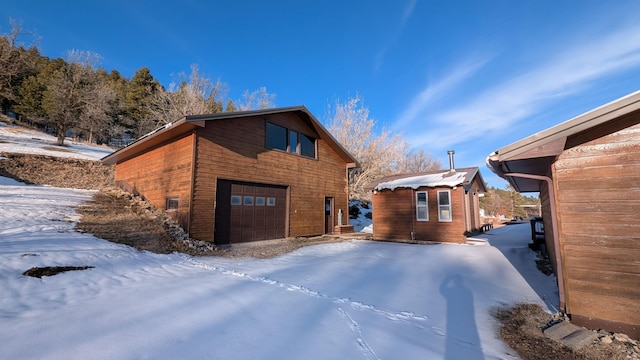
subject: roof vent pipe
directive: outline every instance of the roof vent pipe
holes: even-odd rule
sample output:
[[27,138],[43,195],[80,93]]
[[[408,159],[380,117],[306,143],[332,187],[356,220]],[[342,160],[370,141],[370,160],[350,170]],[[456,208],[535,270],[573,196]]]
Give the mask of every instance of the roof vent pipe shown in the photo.
[[450,170],[451,172],[455,172],[454,161],[454,156],[455,152],[454,150],[451,150],[447,151],[449,158]]

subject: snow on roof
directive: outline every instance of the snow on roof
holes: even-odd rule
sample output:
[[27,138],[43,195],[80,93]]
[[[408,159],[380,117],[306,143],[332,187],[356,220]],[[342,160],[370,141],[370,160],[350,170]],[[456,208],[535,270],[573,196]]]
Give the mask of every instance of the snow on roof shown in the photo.
[[463,171],[457,172],[446,171],[444,172],[420,175],[406,177],[380,183],[373,189],[378,190],[388,189],[393,191],[397,188],[411,188],[416,189],[420,187],[438,187],[443,186],[454,187],[463,184],[467,176],[467,172]]

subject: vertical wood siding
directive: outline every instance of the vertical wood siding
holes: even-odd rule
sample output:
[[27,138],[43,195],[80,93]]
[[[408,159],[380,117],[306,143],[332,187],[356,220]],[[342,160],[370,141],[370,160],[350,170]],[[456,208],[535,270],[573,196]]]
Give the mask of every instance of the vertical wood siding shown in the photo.
[[467,199],[465,204],[465,208],[467,219],[465,230],[468,234],[475,233],[479,231],[482,224],[480,217],[479,208],[480,208],[479,201],[479,195],[480,189],[479,178],[475,177],[472,184],[469,189],[468,193],[466,195]]
[[[423,241],[462,243],[466,242],[465,215],[464,203],[465,191],[460,185],[455,190],[450,188],[421,188],[417,190],[400,188],[393,191],[389,190],[382,190],[372,196],[373,209],[372,213],[373,227],[373,238],[379,240],[412,240],[410,233],[414,233],[414,240]],[[438,217],[437,190],[450,190],[451,196],[452,222],[439,222]],[[429,221],[417,221],[415,213],[415,191],[427,191],[429,217]]]
[[180,223],[183,228],[189,230],[188,217],[191,204],[190,200],[192,176],[191,178],[193,151],[193,135],[189,135],[146,152],[136,157],[117,164],[115,171],[115,180],[124,182],[140,193],[157,208],[165,210],[165,202],[167,197],[179,197],[179,209],[171,215]]
[[194,238],[207,241],[213,241],[216,183],[216,179],[243,181],[257,183],[288,186],[290,202],[289,211],[289,227],[286,235],[291,237],[316,235],[324,233],[324,197],[334,197],[336,224],[338,209],[342,209],[343,213],[348,214],[348,202],[346,164],[322,139],[317,139],[317,160],[277,150],[265,149],[265,129],[266,121],[318,138],[317,133],[292,112],[273,115],[229,120],[208,121],[205,128],[197,129],[197,145],[191,228],[191,234]]
[[609,321],[633,325],[637,330],[640,326],[640,245],[640,123],[563,151],[552,168],[557,197],[556,203],[560,236],[559,242],[564,261],[567,311],[585,318],[597,318]]

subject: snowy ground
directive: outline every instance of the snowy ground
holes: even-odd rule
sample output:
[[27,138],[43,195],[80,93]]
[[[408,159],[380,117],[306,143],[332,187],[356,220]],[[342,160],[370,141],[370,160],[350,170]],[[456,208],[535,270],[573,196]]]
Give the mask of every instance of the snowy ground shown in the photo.
[[75,142],[70,139],[66,139],[64,146],[56,146],[56,137],[35,130],[8,124],[4,122],[0,122],[0,153],[4,152],[25,153],[30,154],[93,160],[98,160],[114,151],[107,147],[91,146]]
[[[497,336],[498,325],[491,315],[493,307],[520,302],[540,303],[552,312],[558,301],[554,278],[545,276],[535,269],[535,255],[528,250],[529,224],[512,225],[490,231],[481,238],[490,241],[476,245],[412,245],[355,240],[307,247],[273,259],[230,259],[211,257],[196,258],[180,254],[162,255],[144,252],[73,231],[74,207],[91,197],[91,191],[25,185],[0,177],[0,358],[13,359],[448,359],[511,359],[517,357]],[[33,266],[86,266],[95,266],[88,270],[67,272],[40,279],[20,275]]]

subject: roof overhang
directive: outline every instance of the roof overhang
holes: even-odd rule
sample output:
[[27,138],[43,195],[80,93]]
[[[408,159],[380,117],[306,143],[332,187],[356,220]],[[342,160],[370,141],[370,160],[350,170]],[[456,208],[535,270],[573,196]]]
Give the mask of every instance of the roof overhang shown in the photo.
[[104,164],[115,164],[130,158],[138,154],[160,145],[172,139],[191,132],[197,128],[205,126],[206,121],[263,116],[290,112],[295,113],[312,128],[345,162],[348,168],[354,168],[359,166],[356,159],[343,147],[311,113],[304,105],[297,106],[235,112],[219,113],[187,116],[177,121],[168,124],[142,137],[126,147],[119,150],[101,159]]
[[186,117],[175,122],[170,123],[147,134],[125,147],[101,159],[102,163],[109,165],[119,163],[136,155],[156,147],[170,140],[191,132],[195,129],[200,127],[204,127],[204,121],[190,121]]
[[603,126],[633,112],[640,111],[640,90],[557,125],[520,140],[497,150],[489,155],[487,159],[487,165],[495,173],[509,182],[518,192],[535,192],[540,191],[540,180],[508,174],[528,174],[538,176],[549,176],[551,166],[559,155],[566,149],[575,145],[568,140],[592,129]]

